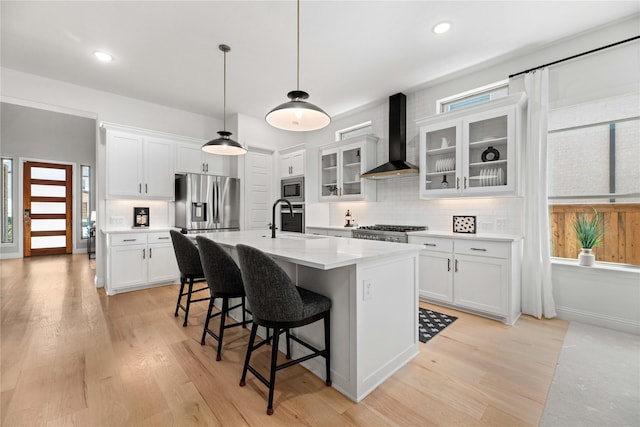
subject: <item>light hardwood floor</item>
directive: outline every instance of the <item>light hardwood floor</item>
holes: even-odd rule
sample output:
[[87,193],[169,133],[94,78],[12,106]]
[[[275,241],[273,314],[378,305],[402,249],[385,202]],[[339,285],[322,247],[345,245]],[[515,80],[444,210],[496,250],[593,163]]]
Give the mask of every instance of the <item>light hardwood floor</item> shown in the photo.
[[[199,344],[207,303],[194,304],[187,328],[173,314],[178,287],[173,285],[109,297],[93,286],[94,262],[81,255],[64,255],[0,261],[2,298],[1,361],[1,425],[156,426],[222,425],[229,426],[307,425],[320,426],[538,426],[568,324],[559,320],[538,320],[524,315],[512,328],[491,320],[435,306],[424,305],[460,318],[427,344],[421,344],[420,354],[357,405],[298,365],[278,372],[273,416],[266,416],[266,388],[250,373],[245,388],[238,386],[249,331],[237,328],[226,331],[221,363],[215,361],[216,342],[209,338],[205,347]],[[257,356],[266,373],[267,348]]]

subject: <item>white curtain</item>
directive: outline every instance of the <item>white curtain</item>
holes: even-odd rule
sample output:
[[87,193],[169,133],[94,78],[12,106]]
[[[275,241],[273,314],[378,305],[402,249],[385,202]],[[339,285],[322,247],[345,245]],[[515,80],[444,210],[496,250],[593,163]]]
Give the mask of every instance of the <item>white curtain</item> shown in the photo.
[[525,74],[524,80],[525,90],[528,97],[527,130],[524,147],[524,193],[525,197],[524,208],[524,246],[522,268],[522,312],[539,318],[544,317],[550,318],[556,316],[555,304],[552,293],[549,220],[547,196],[547,141],[548,91],[549,83],[547,68]]

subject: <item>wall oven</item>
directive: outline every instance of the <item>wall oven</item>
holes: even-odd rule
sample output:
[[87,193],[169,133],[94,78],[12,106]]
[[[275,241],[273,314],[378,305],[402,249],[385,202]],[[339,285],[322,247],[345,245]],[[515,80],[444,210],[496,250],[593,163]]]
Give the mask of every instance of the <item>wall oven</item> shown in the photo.
[[281,197],[286,199],[293,203],[300,203],[304,202],[304,177],[296,177],[294,178],[282,179],[281,184]]
[[291,216],[290,211],[288,205],[284,204],[281,205],[281,214],[280,218],[281,222],[281,230],[283,231],[305,233],[305,226],[304,203],[292,203],[293,212],[293,216]]

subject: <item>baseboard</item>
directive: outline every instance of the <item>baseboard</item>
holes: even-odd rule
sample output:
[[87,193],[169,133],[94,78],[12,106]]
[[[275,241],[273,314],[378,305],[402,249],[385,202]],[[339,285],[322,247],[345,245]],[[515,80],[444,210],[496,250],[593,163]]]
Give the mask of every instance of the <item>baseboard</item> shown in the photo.
[[13,259],[22,258],[22,254],[15,252],[16,253],[11,252],[13,253],[1,253],[0,256],[0,260],[9,259]]
[[640,335],[640,322],[626,319],[617,318],[596,313],[578,310],[568,307],[556,307],[557,317],[564,320],[574,321],[610,329],[632,334]]

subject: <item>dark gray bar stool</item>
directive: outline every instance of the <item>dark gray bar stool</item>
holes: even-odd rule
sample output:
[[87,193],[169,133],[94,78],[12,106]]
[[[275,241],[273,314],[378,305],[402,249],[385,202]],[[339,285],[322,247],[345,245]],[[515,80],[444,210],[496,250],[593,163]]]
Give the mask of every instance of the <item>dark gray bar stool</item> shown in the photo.
[[[202,267],[198,250],[193,241],[183,234],[175,230],[170,230],[171,237],[178,266],[181,275],[180,280],[180,289],[174,315],[177,317],[180,309],[184,311],[185,315],[183,327],[186,327],[188,323],[188,317],[191,303],[208,300],[211,298],[205,297],[196,299],[192,299],[192,295],[208,289],[207,286],[194,290],[194,283],[205,281],[205,277]],[[182,306],[182,297],[186,296],[186,303]],[[188,281],[187,291],[185,293],[185,285]]]
[[[251,371],[259,380],[269,388],[267,415],[273,414],[273,399],[275,384],[276,371],[302,362],[318,356],[324,356],[326,363],[326,384],[331,387],[330,366],[330,316],[331,300],[324,296],[296,286],[285,272],[269,257],[258,249],[244,245],[236,245],[246,293],[253,316],[253,322],[242,375],[239,386],[245,386],[247,370]],[[269,381],[250,365],[252,352],[268,342],[265,340],[254,346],[258,325],[274,329],[273,336],[270,375]],[[319,350],[289,333],[290,328],[300,327],[322,319],[324,323],[325,349]],[[312,351],[308,355],[277,365],[279,334],[286,332],[287,348],[287,359],[291,359],[290,348],[290,340],[293,340]]]
[[[233,258],[218,244],[210,239],[200,236],[196,237],[203,269],[209,286],[211,298],[200,344],[204,345],[207,333],[218,341],[218,346],[216,360],[220,362],[224,330],[233,327],[240,326],[244,327],[252,320],[246,320],[245,293],[241,272]],[[242,322],[225,324],[229,311],[242,306]],[[210,319],[220,315],[220,324],[218,334],[209,328]],[[223,298],[222,311],[212,314],[215,298]],[[229,298],[241,298],[241,303],[229,308]]]

